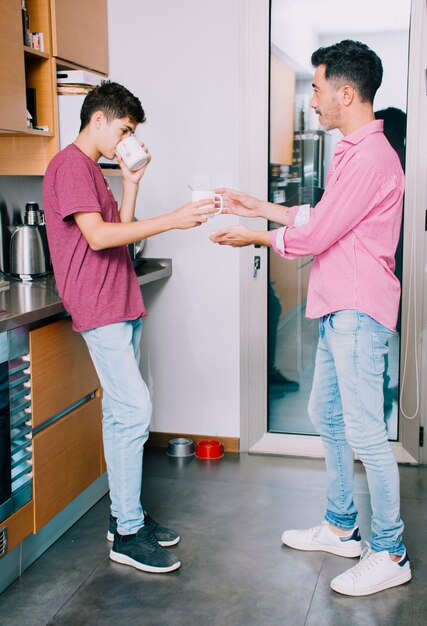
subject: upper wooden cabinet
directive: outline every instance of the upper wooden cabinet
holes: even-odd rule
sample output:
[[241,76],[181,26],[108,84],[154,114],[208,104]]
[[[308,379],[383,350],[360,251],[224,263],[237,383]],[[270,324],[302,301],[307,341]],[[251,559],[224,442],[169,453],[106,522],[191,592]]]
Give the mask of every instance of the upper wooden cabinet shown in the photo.
[[293,156],[294,126],[294,117],[293,113],[296,78],[295,71],[280,58],[273,53],[271,57],[270,102],[270,162],[276,164],[291,165]]
[[26,105],[24,97],[25,91],[25,76],[21,11],[20,0],[0,0],[1,19],[0,24],[0,83],[2,87],[0,94],[0,130],[21,131],[26,130]]
[[[102,74],[108,74],[108,37],[106,0],[25,0],[31,31],[44,33],[44,52],[24,46],[23,38],[20,0],[0,0],[1,19],[0,24],[0,77],[2,88],[0,95],[0,175],[34,175],[43,176],[52,157],[59,151],[58,114],[56,87],[56,73],[58,69],[77,69],[84,67]],[[35,96],[37,125],[43,129],[26,128],[26,91],[29,87]]]
[[108,75],[108,34],[107,11],[107,0],[99,0],[51,0],[53,47],[53,56],[99,72]]

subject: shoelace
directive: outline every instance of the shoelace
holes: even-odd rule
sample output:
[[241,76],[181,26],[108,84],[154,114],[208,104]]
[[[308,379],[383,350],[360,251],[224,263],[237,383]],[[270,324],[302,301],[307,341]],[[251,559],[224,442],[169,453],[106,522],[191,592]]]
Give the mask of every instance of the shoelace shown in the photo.
[[361,576],[366,572],[373,568],[381,561],[383,557],[377,553],[372,551],[370,544],[366,542],[366,546],[363,550],[358,564],[352,568],[352,574],[355,576]]
[[319,526],[312,527],[307,529],[301,529],[303,530],[299,531],[305,535],[313,535],[313,538],[317,538],[323,529],[323,527],[327,525],[327,523],[325,522],[321,522],[323,523]]

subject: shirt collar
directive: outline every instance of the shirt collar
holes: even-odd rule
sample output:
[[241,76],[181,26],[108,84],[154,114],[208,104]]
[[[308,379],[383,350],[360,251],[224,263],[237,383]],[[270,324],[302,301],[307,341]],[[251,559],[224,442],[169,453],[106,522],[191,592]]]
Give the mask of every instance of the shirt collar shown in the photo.
[[383,132],[384,123],[382,119],[374,120],[365,124],[354,131],[340,140],[339,144],[348,143],[355,145],[359,143],[364,139],[370,134],[377,132]]

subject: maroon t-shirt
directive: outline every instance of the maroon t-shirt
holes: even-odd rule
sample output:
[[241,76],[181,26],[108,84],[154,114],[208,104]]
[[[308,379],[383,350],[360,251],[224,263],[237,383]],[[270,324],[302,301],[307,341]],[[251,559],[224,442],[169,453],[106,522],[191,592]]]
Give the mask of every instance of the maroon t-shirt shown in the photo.
[[146,314],[140,289],[127,246],[121,246],[93,252],[73,218],[73,214],[79,212],[99,212],[105,222],[120,223],[117,203],[98,165],[72,143],[54,157],[47,168],[43,183],[43,199],[49,245],[57,287],[65,308],[71,314],[74,330],[80,331],[115,323],[136,319]]

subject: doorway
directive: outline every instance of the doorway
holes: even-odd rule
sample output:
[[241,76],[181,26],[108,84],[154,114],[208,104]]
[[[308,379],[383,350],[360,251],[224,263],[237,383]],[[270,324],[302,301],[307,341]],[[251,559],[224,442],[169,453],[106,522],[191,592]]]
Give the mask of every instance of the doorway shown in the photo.
[[[401,340],[391,347],[389,367],[388,429],[398,459],[414,462],[420,459],[419,435],[420,415],[426,400],[420,395],[419,379],[414,378],[415,367],[420,367],[422,352],[416,338],[422,326],[420,279],[411,274],[411,242],[414,237],[418,240],[417,259],[424,253],[423,229],[425,189],[420,193],[420,180],[425,178],[420,169],[420,130],[425,124],[425,81],[425,0],[387,2],[385,13],[376,2],[381,22],[381,33],[372,10],[366,3],[334,2],[337,10],[332,10],[332,0],[320,5],[309,1],[271,0],[271,10],[268,2],[254,3],[246,9],[242,45],[248,57],[243,78],[242,103],[252,94],[251,105],[246,108],[243,127],[248,135],[241,143],[260,148],[243,164],[241,188],[253,195],[284,204],[297,196],[297,203],[316,202],[322,189],[325,174],[338,138],[318,128],[308,106],[311,95],[312,69],[308,66],[312,50],[348,37],[364,41],[378,53],[384,64],[383,94],[379,90],[375,105],[376,110],[392,107],[408,113],[407,158],[407,179],[405,221],[403,272],[402,325]],[[247,380],[242,382],[242,447],[257,452],[318,456],[323,456],[321,442],[313,432],[306,409],[312,374],[314,352],[317,340],[317,324],[304,317],[305,297],[311,259],[299,259],[283,279],[282,265],[290,263],[260,250],[263,271],[252,277],[254,249],[248,249],[242,255],[242,275],[241,300],[243,312],[242,343],[246,341],[248,347],[242,349],[242,371]],[[274,73],[287,83],[281,108],[287,107],[288,128],[278,128],[286,139],[282,144],[283,154],[278,153],[271,140],[271,127],[275,115],[270,106]],[[265,374],[274,368],[286,379],[282,389]],[[253,99],[254,85],[259,90],[263,83],[267,92]],[[406,382],[399,376],[405,360]],[[275,227],[259,222],[255,228]],[[408,40],[411,44],[408,75]],[[419,305],[414,315],[412,301]],[[415,408],[412,399],[416,394],[418,399]],[[267,173],[260,173],[260,167],[264,167]],[[365,26],[369,14],[369,29]]]
[[[315,205],[322,197],[327,172],[340,134],[336,131],[324,131],[309,104],[312,94],[312,69],[310,63],[311,45],[316,47],[329,45],[344,38],[362,41],[378,53],[383,62],[384,79],[375,99],[376,116],[385,118],[384,129],[399,154],[403,168],[405,164],[407,81],[409,45],[410,0],[400,0],[390,6],[389,0],[378,0],[368,22],[366,18],[366,6],[347,1],[328,0],[317,8],[308,0],[300,0],[297,4],[288,0],[271,0],[270,55],[270,100],[269,201],[288,206],[306,204]],[[318,321],[305,318],[307,290],[312,258],[306,257],[287,262],[270,250],[268,286],[268,432],[315,435],[306,409],[311,388],[318,335]],[[390,441],[398,441],[399,362],[400,342],[398,333],[390,343],[384,387],[386,422]],[[396,274],[402,278],[402,238],[397,259]],[[270,222],[269,229],[281,226]],[[389,14],[393,19],[384,19]],[[282,122],[287,117],[288,125]],[[327,13],[328,19],[321,19]]]

